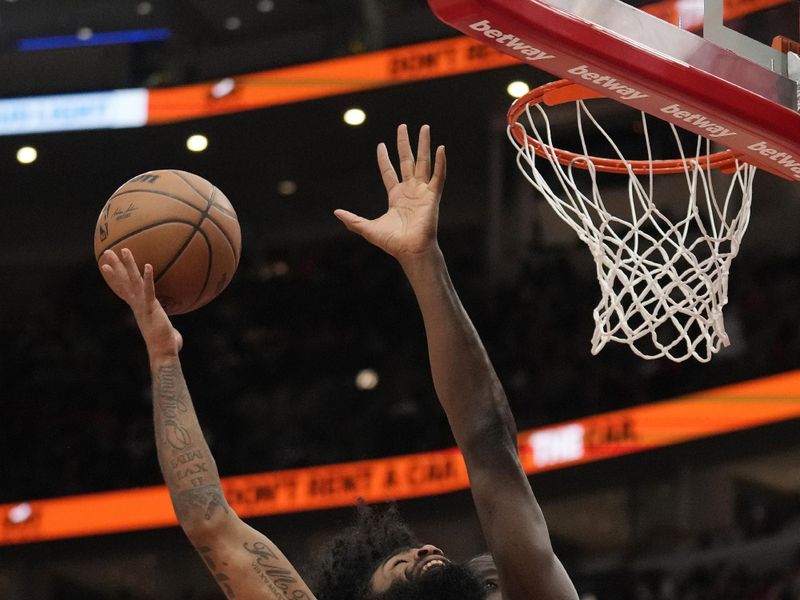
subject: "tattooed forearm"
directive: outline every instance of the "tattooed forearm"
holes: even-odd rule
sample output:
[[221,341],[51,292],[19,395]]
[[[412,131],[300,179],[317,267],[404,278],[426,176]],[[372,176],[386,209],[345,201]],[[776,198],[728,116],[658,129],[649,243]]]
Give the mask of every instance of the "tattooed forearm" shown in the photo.
[[[220,569],[218,567],[212,556],[212,548],[208,546],[197,547],[197,550],[218,584],[229,600],[234,600],[236,596],[231,584],[231,579]],[[222,566],[227,566],[227,563],[222,563]]]
[[183,450],[192,446],[192,437],[189,431],[182,422],[182,418],[188,411],[189,395],[184,382],[180,367],[176,365],[166,365],[158,368],[154,383],[154,399],[155,407],[158,411],[163,424],[163,432],[166,441],[174,450]]
[[179,363],[176,361],[153,368],[153,403],[157,449],[162,472],[171,494],[176,515],[185,526],[189,520],[210,520],[215,514],[228,514],[228,506],[224,499],[216,466],[201,431]]
[[228,506],[218,485],[211,485],[182,491],[173,495],[173,502],[176,514],[181,522],[201,514],[205,520],[210,520],[216,512],[221,511],[226,514],[228,513]]
[[305,585],[295,572],[285,567],[287,562],[278,557],[274,551],[266,544],[262,542],[244,543],[243,548],[255,557],[251,566],[270,592],[277,598],[286,598],[290,600],[311,600],[312,596],[304,589]]

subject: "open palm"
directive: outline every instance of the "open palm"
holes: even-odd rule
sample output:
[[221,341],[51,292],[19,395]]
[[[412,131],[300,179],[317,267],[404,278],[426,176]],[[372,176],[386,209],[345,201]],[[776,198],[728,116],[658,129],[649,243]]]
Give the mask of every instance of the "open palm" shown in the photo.
[[389,157],[385,144],[379,144],[377,152],[378,164],[388,196],[388,209],[383,215],[373,220],[369,220],[345,210],[338,209],[335,214],[347,227],[396,258],[401,262],[426,252],[436,246],[436,233],[438,221],[438,210],[446,173],[446,159],[443,145],[437,149],[435,163],[431,170],[430,147],[430,128],[425,124],[420,130],[416,160],[412,151],[406,125],[400,125],[397,134],[397,145],[402,182],[398,177]]

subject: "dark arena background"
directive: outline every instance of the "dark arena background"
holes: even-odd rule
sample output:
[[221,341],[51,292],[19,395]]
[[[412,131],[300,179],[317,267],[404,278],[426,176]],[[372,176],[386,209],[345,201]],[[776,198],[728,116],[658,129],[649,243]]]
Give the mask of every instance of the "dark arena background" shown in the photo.
[[[242,262],[230,287],[205,308],[173,319],[186,340],[182,358],[193,400],[231,503],[253,526],[269,535],[302,571],[325,540],[353,517],[355,498],[398,499],[400,511],[420,535],[461,560],[486,550],[448,426],[433,392],[420,313],[402,272],[392,259],[345,230],[331,213],[339,207],[372,217],[383,212],[385,195],[375,163],[375,145],[393,141],[397,124],[431,125],[433,143],[447,146],[448,174],[439,233],[453,279],[506,388],[521,434],[520,450],[556,548],[583,600],[799,600],[800,580],[800,188],[767,173],[757,174],[751,224],[732,267],[725,321],[732,343],[708,364],[642,360],[617,343],[591,356],[592,311],[600,296],[590,253],[520,176],[504,130],[511,81],[540,86],[552,77],[471,42],[436,19],[423,0],[0,0],[0,568],[0,600],[204,600],[224,597],[167,510],[155,451],[145,348],[126,307],[103,284],[92,253],[93,226],[107,197],[126,180],[149,169],[175,168],[198,173],[222,189],[237,209],[243,236]],[[768,43],[774,35],[798,36],[798,2],[751,2],[729,26]],[[150,112],[139,123],[106,121],[109,105],[85,95],[39,104],[36,97],[148,89]],[[636,119],[610,105],[613,133],[624,141],[636,134]],[[352,108],[363,110],[363,124],[347,124],[342,118]],[[676,207],[687,200],[676,187]]]

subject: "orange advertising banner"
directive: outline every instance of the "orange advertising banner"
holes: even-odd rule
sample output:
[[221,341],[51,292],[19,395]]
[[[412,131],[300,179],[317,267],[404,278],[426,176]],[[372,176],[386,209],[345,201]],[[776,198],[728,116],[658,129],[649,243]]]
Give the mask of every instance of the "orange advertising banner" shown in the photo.
[[[525,471],[530,474],[611,458],[800,417],[800,370],[711,390],[678,399],[611,412],[557,425],[521,432],[519,436],[520,459]],[[359,496],[370,502],[431,496],[468,489],[469,483],[463,458],[456,448],[441,451],[299,469],[223,478],[223,486],[227,499],[239,515],[245,518],[324,509],[353,505]],[[175,526],[176,522],[165,486],[160,486],[0,505],[0,545],[7,545]]]
[[[239,112],[350,93],[416,81],[446,77],[519,64],[516,59],[467,37],[458,37],[369,53],[232,77],[220,82],[210,82],[148,91],[147,124],[153,125]],[[680,0],[663,0],[641,7],[644,11],[689,30],[699,30],[703,23],[703,3]],[[790,0],[726,0],[724,14],[727,21],[790,2]]]
[[439,41],[417,44],[404,47],[249,74],[231,78],[225,84],[218,82],[149,90],[148,125],[237,112],[366,90],[415,81],[444,77],[517,64],[517,60],[466,37],[459,37]]

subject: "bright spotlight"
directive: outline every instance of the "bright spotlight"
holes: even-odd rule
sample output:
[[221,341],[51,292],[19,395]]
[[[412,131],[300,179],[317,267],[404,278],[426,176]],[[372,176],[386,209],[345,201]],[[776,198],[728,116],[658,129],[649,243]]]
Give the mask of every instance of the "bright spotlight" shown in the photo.
[[38,156],[38,151],[33,147],[29,146],[25,146],[18,149],[16,156],[17,160],[22,164],[28,164],[32,163],[36,160]]
[[366,113],[362,109],[358,108],[352,108],[347,110],[344,114],[343,118],[345,123],[352,126],[358,126],[364,123],[366,119]]
[[208,146],[208,140],[206,136],[200,134],[196,134],[189,137],[186,142],[186,146],[190,151],[195,152],[201,152],[205,150]]
[[507,93],[511,96],[515,98],[519,98],[523,96],[529,92],[530,88],[528,84],[522,81],[512,81],[507,87]]

